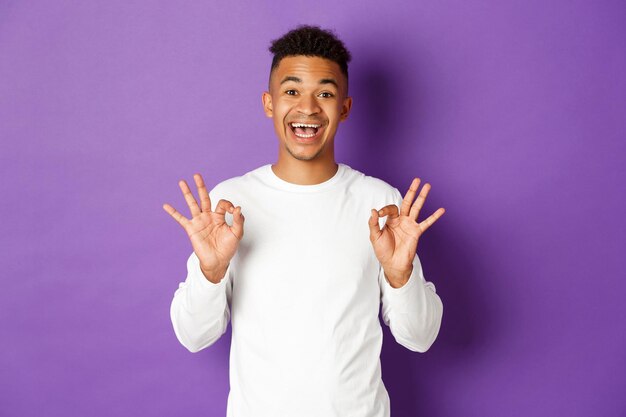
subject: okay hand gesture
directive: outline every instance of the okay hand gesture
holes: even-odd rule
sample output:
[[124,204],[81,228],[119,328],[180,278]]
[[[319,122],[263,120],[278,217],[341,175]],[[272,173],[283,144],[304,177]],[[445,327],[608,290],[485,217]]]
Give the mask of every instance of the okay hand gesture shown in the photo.
[[[408,281],[412,271],[412,263],[416,253],[419,237],[438,219],[444,214],[445,208],[440,208],[419,224],[417,218],[430,189],[430,184],[425,184],[414,203],[412,203],[420,183],[420,178],[414,178],[403,200],[399,213],[396,204],[387,205],[378,211],[373,209],[369,219],[370,239],[376,255],[384,270],[390,284],[395,288],[400,287]],[[383,228],[379,228],[379,217],[389,216]]]
[[[239,242],[243,236],[244,217],[239,206],[235,207],[230,201],[222,199],[218,201],[215,211],[211,211],[211,201],[205,185],[200,174],[195,174],[194,178],[201,201],[201,209],[198,205],[187,184],[184,180],[179,181],[179,186],[191,211],[192,219],[188,219],[178,212],[170,205],[166,203],[162,206],[184,229],[190,238],[193,249],[199,260],[202,271],[208,280],[215,283],[219,282],[224,275],[228,266],[238,247]],[[227,211],[233,215],[233,223],[230,227],[224,219]]]

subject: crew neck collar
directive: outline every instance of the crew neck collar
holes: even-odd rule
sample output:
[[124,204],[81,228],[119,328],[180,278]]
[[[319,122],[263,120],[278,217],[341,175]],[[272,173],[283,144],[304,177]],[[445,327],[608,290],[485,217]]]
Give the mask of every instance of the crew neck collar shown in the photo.
[[272,164],[268,164],[263,167],[264,174],[269,183],[277,188],[288,191],[295,192],[304,192],[302,193],[316,192],[327,189],[339,181],[343,176],[346,169],[346,165],[341,163],[337,163],[338,167],[336,173],[330,178],[323,182],[316,184],[304,185],[292,183],[284,180],[277,176],[272,169]]

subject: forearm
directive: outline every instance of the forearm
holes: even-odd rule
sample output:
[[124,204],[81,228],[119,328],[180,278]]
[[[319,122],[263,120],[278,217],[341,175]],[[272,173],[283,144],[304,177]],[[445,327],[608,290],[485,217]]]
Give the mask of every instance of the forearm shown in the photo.
[[181,283],[175,293],[170,308],[170,315],[175,333],[180,343],[192,352],[196,352],[209,346],[219,339],[226,330],[230,317],[230,312],[227,295],[229,282],[225,272],[222,279],[217,283],[210,282],[203,273],[196,256],[192,255],[187,262],[188,274],[185,282]]
[[383,285],[383,320],[389,327],[394,337],[398,343],[413,351],[426,352],[434,342],[438,334],[441,324],[443,312],[443,305],[433,283],[425,281],[417,254],[413,264],[413,269],[408,281],[400,287],[394,288],[386,279],[383,268],[381,271],[383,275],[381,285]]

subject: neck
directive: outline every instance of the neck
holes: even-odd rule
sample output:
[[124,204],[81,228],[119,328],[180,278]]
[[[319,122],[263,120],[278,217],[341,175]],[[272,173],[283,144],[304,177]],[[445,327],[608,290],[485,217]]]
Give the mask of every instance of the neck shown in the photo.
[[272,165],[272,169],[275,175],[281,179],[288,182],[300,185],[315,185],[326,181],[335,175],[338,169],[338,165],[334,160],[334,158],[318,159],[306,161],[293,158],[279,158],[278,162]]

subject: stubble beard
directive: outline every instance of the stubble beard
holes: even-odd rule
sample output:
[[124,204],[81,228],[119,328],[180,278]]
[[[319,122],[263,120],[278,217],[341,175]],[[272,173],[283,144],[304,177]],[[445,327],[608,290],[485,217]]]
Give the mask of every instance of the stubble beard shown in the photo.
[[304,155],[300,155],[292,151],[288,145],[284,145],[287,151],[290,155],[296,159],[303,161],[307,161],[312,160],[318,157],[321,153],[323,149],[323,148],[318,149],[318,150],[314,155],[310,156]]
[[314,155],[310,156],[299,154],[298,154],[291,149],[288,142],[285,142],[284,147],[291,156],[298,160],[304,161],[308,161],[312,160],[316,158],[321,154],[324,149],[324,146],[320,147]]

